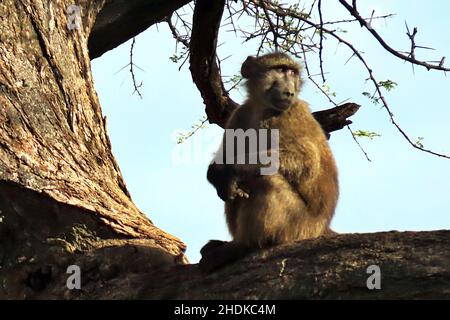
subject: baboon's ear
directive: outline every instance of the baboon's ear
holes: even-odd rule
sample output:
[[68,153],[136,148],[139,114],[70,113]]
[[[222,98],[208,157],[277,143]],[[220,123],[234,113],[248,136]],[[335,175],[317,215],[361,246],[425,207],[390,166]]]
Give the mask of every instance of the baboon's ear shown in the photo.
[[242,65],[241,69],[241,73],[243,78],[248,79],[250,78],[257,73],[258,69],[258,63],[257,58],[256,58],[252,56],[248,56],[247,58]]

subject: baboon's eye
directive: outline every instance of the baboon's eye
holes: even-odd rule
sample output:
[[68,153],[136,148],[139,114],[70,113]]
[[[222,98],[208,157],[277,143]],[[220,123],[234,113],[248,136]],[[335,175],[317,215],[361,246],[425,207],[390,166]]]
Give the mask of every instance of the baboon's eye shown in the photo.
[[285,72],[290,76],[294,76],[298,75],[298,74],[297,70],[293,69],[289,69]]
[[299,74],[299,70],[297,69],[292,68],[290,69],[289,70],[289,71],[291,75],[298,76]]
[[279,72],[291,76],[297,76],[298,74],[298,70],[293,68],[290,68],[286,66],[280,66],[275,69]]

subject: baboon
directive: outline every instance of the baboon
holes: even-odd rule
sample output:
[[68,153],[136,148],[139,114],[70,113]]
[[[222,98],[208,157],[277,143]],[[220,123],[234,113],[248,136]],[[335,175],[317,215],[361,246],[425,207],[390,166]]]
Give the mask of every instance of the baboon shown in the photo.
[[[227,224],[233,240],[229,242],[212,240],[202,248],[200,266],[204,271],[211,271],[243,256],[252,250],[272,245],[287,243],[333,233],[329,227],[337,202],[339,190],[336,164],[324,132],[309,110],[308,104],[297,97],[302,85],[300,65],[284,53],[273,53],[257,57],[249,56],[242,65],[241,72],[246,81],[248,96],[244,104],[235,110],[228,121],[226,129],[242,130],[255,129],[278,129],[278,150],[268,147],[268,152],[277,152],[279,161],[278,170],[272,175],[261,175],[262,163],[229,163],[225,161],[225,146],[232,141],[225,133],[218,155],[208,167],[207,180],[214,185],[220,198],[224,201]],[[246,140],[246,162],[249,158],[248,147],[250,142]]]

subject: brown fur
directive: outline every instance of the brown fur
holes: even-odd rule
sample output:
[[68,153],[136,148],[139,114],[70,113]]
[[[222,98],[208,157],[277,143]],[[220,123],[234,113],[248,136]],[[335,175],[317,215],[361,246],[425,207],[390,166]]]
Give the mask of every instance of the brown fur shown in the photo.
[[[239,185],[245,190],[249,190],[250,198],[243,198],[239,197],[225,202],[225,211],[230,232],[234,240],[251,247],[261,247],[268,244],[276,244],[317,237],[326,233],[336,206],[338,195],[337,169],[325,136],[320,126],[311,114],[305,102],[297,100],[289,109],[277,116],[258,119],[254,126],[258,128],[276,128],[280,130],[280,166],[279,173],[273,175],[254,177],[248,180],[240,180]],[[246,119],[249,114],[258,114],[258,106],[252,105],[252,101],[248,101],[234,113],[227,128],[238,128],[241,117]]]
[[285,54],[276,53],[257,58],[249,57],[242,66],[242,75],[248,79],[247,85],[249,96],[246,102],[232,114],[226,128],[231,129],[279,129],[279,154],[280,164],[278,172],[272,175],[257,175],[254,165],[229,165],[211,164],[208,171],[208,180],[216,187],[221,198],[225,200],[225,210],[228,227],[233,238],[234,248],[238,245],[248,248],[258,248],[273,244],[289,243],[294,241],[316,237],[330,233],[329,225],[335,210],[338,197],[338,182],[336,165],[323,130],[312,115],[306,102],[299,100],[297,96],[301,87],[300,66]]

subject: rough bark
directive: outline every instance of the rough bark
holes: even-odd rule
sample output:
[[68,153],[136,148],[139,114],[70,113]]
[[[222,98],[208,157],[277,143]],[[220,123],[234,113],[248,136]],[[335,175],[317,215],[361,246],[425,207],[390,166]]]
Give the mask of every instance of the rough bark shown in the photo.
[[17,259],[33,259],[40,252],[39,248],[51,238],[70,238],[70,230],[81,224],[100,238],[136,238],[149,239],[153,246],[178,257],[177,261],[183,260],[184,243],[156,227],[132,202],[113,154],[106,130],[106,120],[102,116],[100,105],[93,85],[87,41],[96,17],[102,8],[103,1],[81,1],[82,23],[81,29],[70,30],[67,26],[66,10],[74,1],[7,0],[0,3],[0,208],[0,267],[17,263]]
[[224,127],[227,120],[233,110],[240,105],[231,99],[223,84],[219,68],[216,61],[216,53],[217,39],[224,8],[225,0],[212,1],[204,0],[198,0],[196,4],[193,17],[193,24],[190,42],[190,69],[193,80],[201,94],[205,105],[205,111],[208,117],[209,123],[215,123],[222,127]]
[[313,115],[318,122],[320,123],[322,128],[329,138],[331,132],[336,131],[341,129],[345,126],[352,124],[352,120],[347,119],[356,113],[360,107],[360,105],[353,103],[346,103],[330,109],[314,112]]
[[[0,298],[26,297],[32,299],[50,298],[83,299],[450,299],[450,230],[429,232],[389,232],[369,234],[348,234],[303,241],[258,252],[208,275],[200,274],[197,265],[170,267],[163,263],[160,268],[155,264],[154,253],[137,243],[105,244],[103,248],[52,260],[49,255],[45,264],[25,264],[17,266],[13,276],[7,277],[8,281],[0,293]],[[78,264],[82,271],[82,290],[68,290],[66,286],[66,269],[69,264]],[[366,285],[369,275],[366,268],[371,265],[378,265],[381,270],[381,290],[369,290]]]

